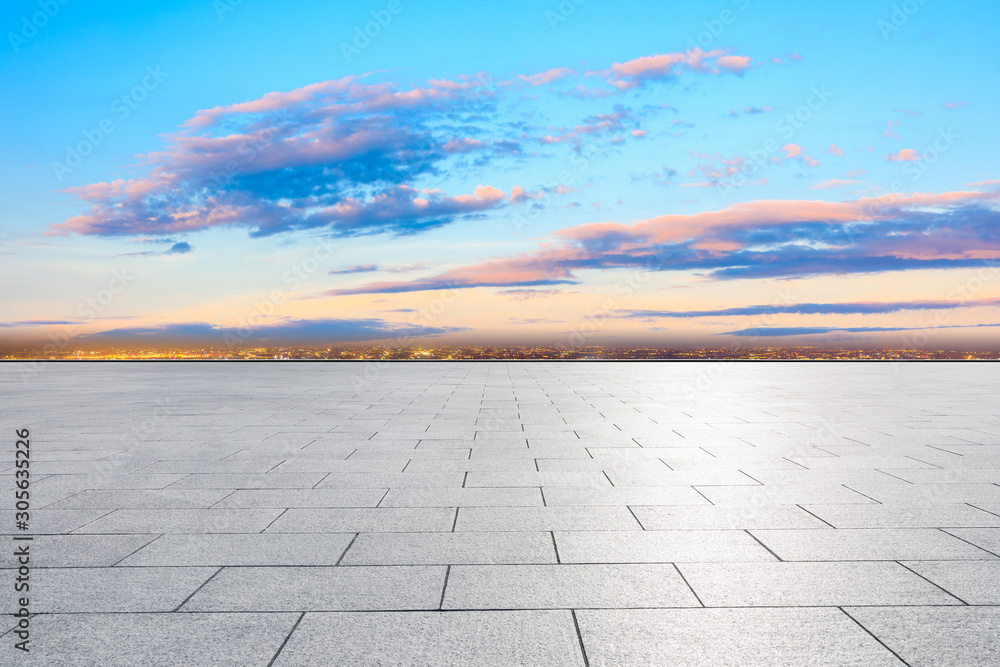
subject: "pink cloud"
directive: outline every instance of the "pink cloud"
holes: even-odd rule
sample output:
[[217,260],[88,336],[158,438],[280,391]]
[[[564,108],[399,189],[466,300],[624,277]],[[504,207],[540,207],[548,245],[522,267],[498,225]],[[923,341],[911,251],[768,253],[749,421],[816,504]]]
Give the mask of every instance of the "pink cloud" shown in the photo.
[[782,149],[786,154],[786,159],[791,159],[797,157],[803,153],[802,147],[798,145],[793,143],[789,143],[782,147]]
[[453,139],[447,142],[442,145],[442,150],[447,153],[463,153],[481,149],[488,147],[487,143],[482,141],[469,138],[463,138],[459,139]]
[[741,73],[751,66],[751,60],[749,56],[728,55],[726,51],[718,49],[706,51],[696,47],[684,52],[677,52],[647,56],[624,62],[613,64],[606,73],[610,76],[608,83],[622,91],[644,86],[646,82],[672,78],[681,70],[702,74]]
[[893,161],[906,162],[921,160],[921,155],[912,149],[903,149],[895,153],[886,156],[886,161]]
[[566,68],[554,68],[543,72],[530,75],[519,75],[518,79],[532,86],[539,86],[552,83],[554,81],[564,78],[573,74],[573,70]]
[[832,155],[839,156],[843,156],[844,152],[842,148],[837,146],[834,142],[828,149],[828,152]]
[[828,189],[845,187],[857,184],[859,181],[847,179],[828,179],[810,186],[813,189]]
[[642,138],[646,136],[647,132],[644,130],[632,130],[631,133],[634,137],[638,138]]
[[944,104],[944,107],[948,109],[952,109],[969,106],[967,101],[959,101],[957,102],[949,102]]

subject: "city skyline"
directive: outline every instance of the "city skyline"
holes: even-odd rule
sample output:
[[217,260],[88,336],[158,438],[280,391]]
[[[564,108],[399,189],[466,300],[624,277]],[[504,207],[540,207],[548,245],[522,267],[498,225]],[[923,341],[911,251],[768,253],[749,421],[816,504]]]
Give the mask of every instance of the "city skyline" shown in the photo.
[[0,275],[8,287],[0,330],[0,350],[64,357],[75,350],[228,349],[336,346],[723,349],[753,346],[794,349],[996,351],[1000,306],[1000,183],[991,115],[998,93],[983,77],[1000,65],[1000,54],[982,47],[999,9],[985,2],[875,4],[851,0],[834,7],[782,8],[749,0],[692,4],[513,3],[453,11],[392,0],[348,7],[305,2],[282,8],[223,0],[142,5],[17,2],[6,20],[0,69],[26,102],[3,109],[6,148],[0,160]]

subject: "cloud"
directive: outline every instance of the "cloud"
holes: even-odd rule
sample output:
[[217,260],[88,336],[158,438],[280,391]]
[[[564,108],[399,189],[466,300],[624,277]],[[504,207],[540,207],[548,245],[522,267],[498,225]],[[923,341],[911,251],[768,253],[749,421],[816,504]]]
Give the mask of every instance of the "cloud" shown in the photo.
[[803,152],[802,147],[798,145],[793,143],[789,143],[782,147],[782,149],[785,153],[786,159],[791,159],[800,156]]
[[279,342],[284,343],[337,343],[388,339],[398,337],[419,337],[436,336],[464,331],[464,328],[446,327],[431,327],[389,322],[379,319],[307,319],[281,321],[256,327],[249,338],[243,337],[237,329],[206,323],[182,323],[158,326],[121,328],[89,334],[82,334],[77,337],[90,342],[124,343],[138,345],[158,345],[184,342],[206,345],[216,344],[221,346],[228,335],[240,340],[246,339],[248,344]]
[[968,106],[968,101],[960,101],[956,102],[948,102],[943,105],[947,109],[952,109],[964,107]]
[[541,290],[519,289],[497,291],[496,295],[503,295],[515,300],[524,300],[534,298],[540,298],[560,295],[570,293],[576,293],[553,289]]
[[886,161],[896,161],[900,162],[917,161],[921,159],[921,155],[912,149],[903,149],[897,152],[886,156]]
[[329,274],[334,275],[344,275],[380,271],[379,267],[377,265],[369,263],[370,264],[365,264],[339,269],[329,271]]
[[192,248],[189,243],[185,242],[177,242],[164,254],[184,254],[192,252]]
[[907,311],[944,310],[1000,306],[1000,298],[963,301],[942,301],[876,302],[828,303],[812,303],[781,305],[758,305],[691,311],[669,311],[637,310],[623,311],[621,316],[640,319],[653,318],[686,318],[752,316],[772,314],[821,315],[836,314],[887,314]]
[[370,263],[328,271],[329,275],[345,275],[375,272],[404,273],[422,270],[430,267],[429,263],[421,262],[401,265],[383,266]]
[[423,87],[404,88],[391,83],[364,83],[360,77],[348,77],[283,92],[268,93],[252,101],[200,111],[176,132],[166,135],[165,149],[140,157],[145,176],[68,188],[66,192],[91,205],[88,211],[50,227],[49,234],[120,235],[167,235],[218,227],[244,227],[255,237],[302,229],[321,229],[337,236],[385,233],[403,235],[437,227],[500,205],[499,190],[483,184],[471,194],[424,194],[417,182],[428,176],[441,173],[463,154],[476,150],[489,159],[517,153],[520,149],[513,130],[492,140],[455,134],[451,120],[462,114],[492,114],[494,91],[485,82],[477,79],[433,80]]
[[549,70],[531,75],[519,75],[517,79],[531,86],[539,86],[549,84],[553,82],[567,77],[573,74],[572,70],[568,68],[554,68]]
[[837,156],[843,156],[844,152],[842,148],[838,146],[834,143],[829,146],[828,151],[829,154]]
[[1000,324],[985,323],[973,325],[956,325],[921,327],[762,327],[746,329],[719,334],[746,337],[780,337],[822,334],[839,332],[852,333],[873,333],[929,330],[934,329],[956,329],[977,328],[1000,327]]
[[577,270],[643,269],[649,271],[694,271],[714,280],[761,278],[792,278],[828,274],[872,273],[925,269],[973,267],[1000,260],[1000,193],[971,191],[866,197],[851,201],[763,200],[734,204],[719,210],[687,215],[670,214],[626,224],[611,222],[590,223],[558,230],[535,251],[455,268],[433,276],[412,281],[380,282],[326,292],[328,296],[468,288],[480,286],[507,287],[543,286],[578,283]]
[[741,74],[752,65],[749,56],[729,55],[726,51],[717,49],[706,52],[696,47],[684,52],[677,52],[648,56],[612,65],[610,69],[603,72],[609,84],[619,91],[624,91],[642,87],[651,82],[672,80],[682,71],[699,74],[719,74],[728,73]]
[[80,322],[56,320],[25,320],[27,321],[7,322],[0,322],[0,328],[13,328],[32,327],[49,326],[72,325],[80,324]]
[[728,115],[735,118],[745,114],[750,115],[754,115],[766,113],[772,111],[773,107],[768,106],[760,107],[748,106],[740,111],[734,110],[730,111]]
[[844,187],[858,184],[860,181],[848,179],[828,179],[809,186],[813,189],[828,189]]

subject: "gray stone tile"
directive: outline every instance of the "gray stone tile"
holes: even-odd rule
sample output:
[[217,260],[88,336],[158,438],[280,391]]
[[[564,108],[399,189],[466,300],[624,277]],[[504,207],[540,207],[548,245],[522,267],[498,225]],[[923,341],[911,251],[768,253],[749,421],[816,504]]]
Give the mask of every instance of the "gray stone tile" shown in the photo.
[[537,488],[506,487],[502,488],[413,488],[391,489],[378,507],[473,507],[477,506],[490,507],[543,506],[542,491]]
[[[35,535],[30,544],[31,568],[66,567],[94,567],[111,566],[159,536],[154,534],[146,535]],[[0,553],[0,567],[7,568],[17,566],[13,547]],[[10,538],[6,538],[9,544],[14,543]]]
[[290,509],[267,528],[267,533],[324,533],[347,532],[440,532],[451,531],[455,518],[455,508],[343,508],[341,509]]
[[113,511],[79,529],[73,534],[86,533],[90,534],[105,533],[250,533],[260,532],[280,515],[282,511],[274,509],[123,509]]
[[564,506],[596,506],[607,505],[611,506],[640,505],[709,505],[708,500],[691,487],[670,486],[648,487],[547,487],[543,489],[546,504],[553,507]]
[[800,486],[843,484],[850,486],[861,484],[879,485],[884,484],[908,484],[904,480],[896,478],[885,472],[874,470],[840,470],[828,468],[820,470],[770,470],[747,467],[745,473],[766,486]]
[[974,605],[1000,605],[1000,561],[908,561],[903,564],[969,604]]
[[898,505],[804,505],[806,509],[837,528],[927,528],[950,527],[1000,527],[1000,517],[984,512],[966,504],[941,504],[916,506]]
[[674,507],[633,505],[631,510],[644,528],[648,531],[665,530],[715,529],[736,530],[759,528],[808,528],[820,529],[829,527],[821,521],[795,505],[778,505],[767,507],[722,507],[718,506]]
[[984,607],[868,608],[852,608],[845,610],[909,664],[932,667],[950,667],[958,665],[965,667],[984,667],[996,665],[1000,654],[1000,635],[995,631],[1000,625],[1000,607]]
[[730,486],[726,487],[712,486],[698,486],[698,490],[715,505],[757,507],[786,504],[874,504],[875,501],[842,485],[801,485],[797,486]]
[[617,565],[613,564],[553,564],[549,565],[477,565],[452,567],[444,597],[443,609],[547,609],[692,607],[701,606],[672,564]]
[[706,607],[774,607],[868,605],[934,605],[963,604],[958,600],[895,562],[807,562],[778,562],[774,563],[684,563],[677,566]]
[[89,614],[44,615],[33,618],[30,664],[75,667],[133,667],[137,665],[187,665],[200,667],[266,665],[276,653],[298,619],[298,614]]
[[48,505],[46,509],[70,510],[77,509],[83,510],[144,509],[160,509],[207,508],[231,493],[229,489],[213,490],[90,490],[82,491],[64,500]]
[[615,486],[700,486],[706,485],[715,486],[760,486],[759,482],[738,470],[716,469],[680,471],[671,471],[664,466],[663,471],[631,472],[609,471],[607,475]]
[[237,490],[215,504],[212,508],[326,508],[349,507],[376,507],[389,489],[353,489],[319,488],[317,489],[281,489]]
[[949,528],[946,532],[958,537],[979,547],[995,554],[1000,555],[1000,528]]
[[312,488],[325,477],[326,473],[317,472],[313,473],[278,473],[256,474],[192,474],[177,482],[170,485],[169,489],[269,489],[292,488]]
[[342,565],[378,565],[495,564],[540,564],[557,562],[551,532],[450,532],[446,533],[387,533],[381,534],[365,533],[358,535],[342,561]]
[[461,487],[465,478],[465,474],[460,472],[438,473],[403,472],[401,473],[331,473],[320,482],[316,488],[342,488],[346,489],[359,488],[398,488]]
[[308,534],[266,534],[210,534],[164,535],[120,562],[121,567],[178,566],[288,566],[336,565],[344,552],[355,537],[354,533]]
[[484,664],[486,658],[491,666],[506,667],[541,665],[556,667],[583,667],[584,661],[570,611],[524,611],[458,612],[424,613],[308,613],[275,662],[275,667],[306,665],[357,665],[363,667],[386,665],[406,665],[410,667],[453,667]]
[[443,459],[420,459],[410,460],[405,472],[536,472],[536,467],[533,459],[527,458],[504,458],[497,457],[469,459],[465,458]]
[[60,510],[38,509],[30,512],[29,526],[32,534],[38,535],[45,534],[61,534],[68,533],[110,512],[110,509],[96,510]]
[[844,560],[863,561],[898,560],[995,560],[996,556],[941,531],[932,529],[828,529],[824,530],[756,530],[750,531],[781,559],[791,561],[833,561]]
[[261,568],[251,567],[225,568],[182,606],[181,611],[337,611],[424,610],[438,609],[447,569],[442,566],[356,567],[275,567]]
[[756,562],[777,560],[745,531],[688,531],[561,531],[554,534],[560,561],[564,563],[650,563],[693,562]]
[[539,472],[535,471],[522,473],[482,472],[470,472],[465,483],[465,487],[539,487],[543,486],[602,487],[610,487],[611,483],[602,471],[581,472],[577,471],[559,472]]
[[497,531],[608,530],[630,531],[643,529],[626,507],[464,507],[459,509],[455,531]]
[[903,664],[861,628],[837,609],[670,609],[648,610],[584,610],[576,613],[590,667],[633,665],[664,666],[678,664],[679,659],[687,666],[714,667],[721,665],[810,665],[840,667],[849,665],[899,667]]
[[172,612],[190,595],[216,572],[218,568],[206,567],[149,567],[125,569],[102,567],[98,568],[49,568],[33,570],[31,578],[31,610],[36,613]]
[[301,473],[320,472],[343,473],[397,473],[402,472],[409,462],[409,458],[401,457],[389,459],[366,459],[328,460],[324,461],[308,459],[304,460],[289,459],[274,468],[273,473]]
[[884,504],[920,505],[944,503],[970,503],[975,504],[1000,502],[1000,486],[992,484],[956,484],[890,484],[882,485],[860,484],[850,484],[850,488]]

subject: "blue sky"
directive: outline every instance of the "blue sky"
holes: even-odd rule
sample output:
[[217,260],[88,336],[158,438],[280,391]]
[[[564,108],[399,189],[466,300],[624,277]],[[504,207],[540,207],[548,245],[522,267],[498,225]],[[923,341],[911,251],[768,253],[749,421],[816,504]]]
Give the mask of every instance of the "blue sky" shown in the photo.
[[[756,330],[768,344],[914,345],[912,331],[928,329],[933,345],[986,346],[995,338],[998,254],[996,135],[992,126],[1000,52],[989,47],[999,9],[991,2],[836,3],[800,6],[751,0],[702,3],[517,2],[487,5],[221,1],[134,3],[43,0],[5,5],[0,73],[15,102],[0,108],[4,149],[0,155],[0,220],[6,300],[0,336],[7,340],[125,340],[175,339],[180,330],[210,342],[235,326],[269,342],[302,331],[329,331],[329,340],[499,340],[511,342],[725,344],[733,331]],[[754,306],[823,304],[764,313]],[[112,286],[115,270],[132,277]]]

